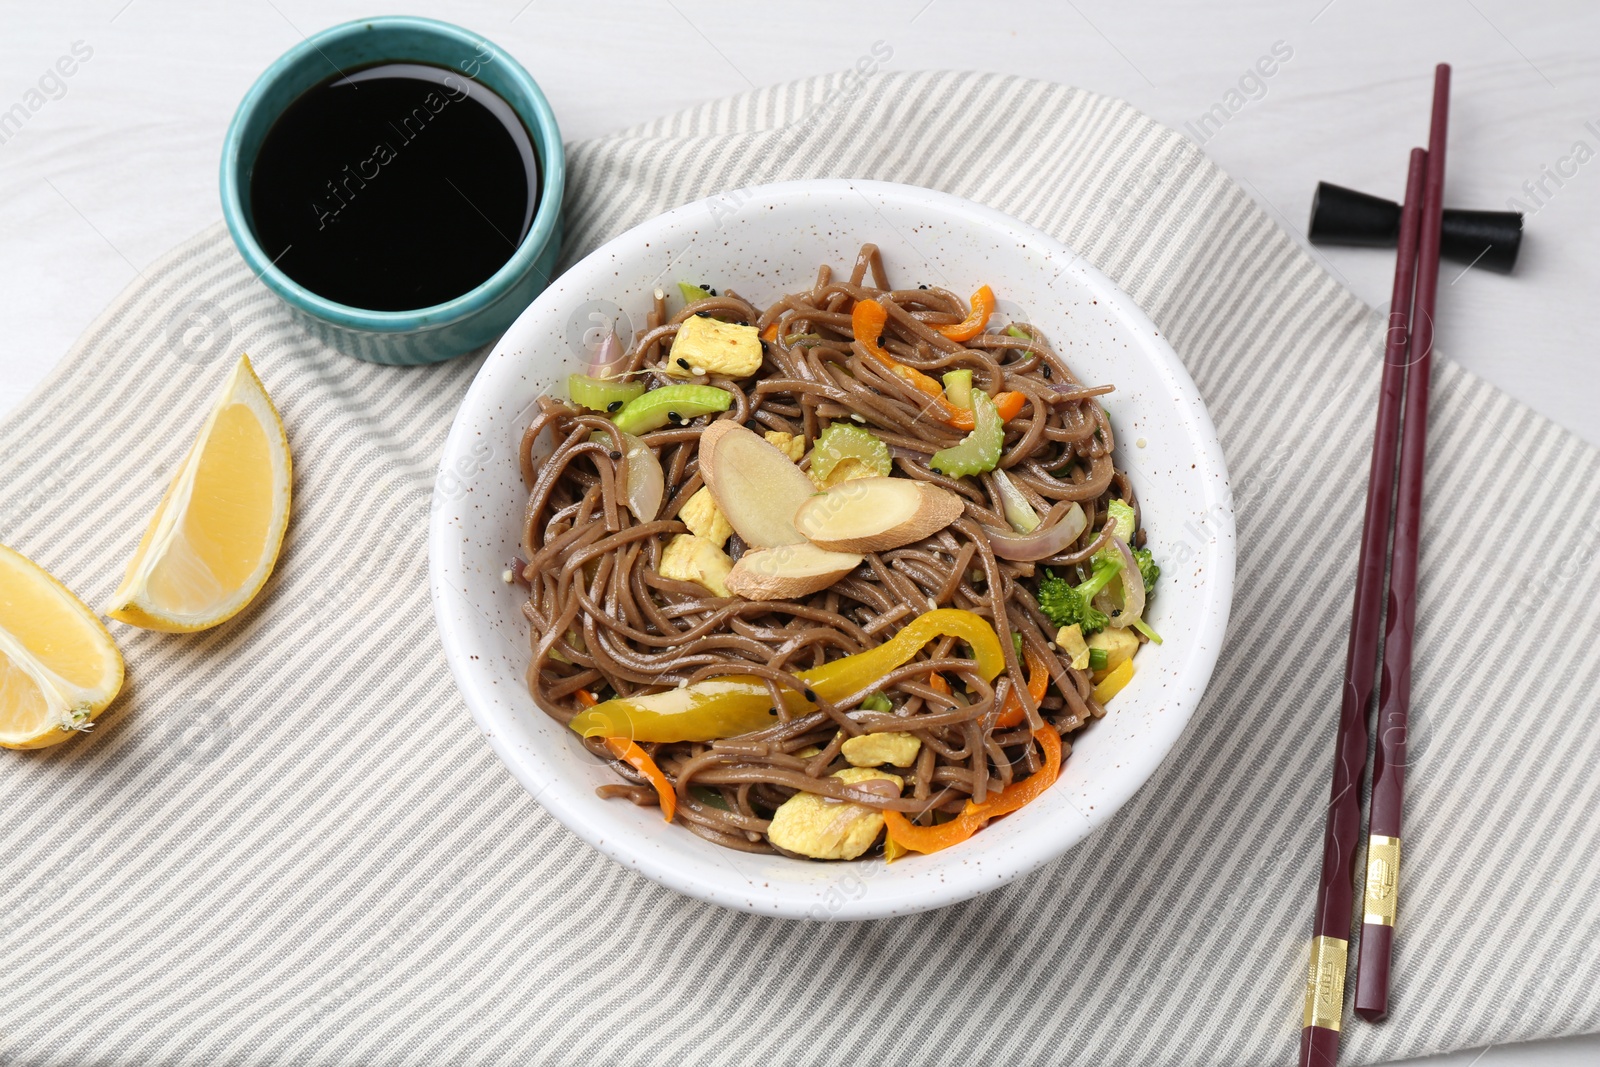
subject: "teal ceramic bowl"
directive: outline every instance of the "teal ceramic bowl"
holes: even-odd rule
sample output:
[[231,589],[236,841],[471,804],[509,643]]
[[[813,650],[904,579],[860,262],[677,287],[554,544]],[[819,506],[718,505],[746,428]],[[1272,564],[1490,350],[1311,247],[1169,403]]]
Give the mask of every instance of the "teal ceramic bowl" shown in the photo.
[[[533,78],[509,54],[467,29],[429,19],[395,16],[349,22],[318,33],[286,53],[264,72],[242,100],[226,136],[221,164],[221,197],[225,222],[244,260],[310,330],[333,347],[366,361],[395,365],[417,365],[445,360],[494,341],[550,282],[559,252],[565,165],[562,142],[553,112]],[[383,63],[408,61],[450,68],[482,84],[505,100],[521,119],[532,140],[541,171],[541,193],[531,227],[515,253],[495,274],[471,291],[444,303],[408,311],[374,311],[332,302],[303,287],[274,266],[254,236],[249,206],[251,175],[259,148],[272,123],[300,94],[338,73]]]

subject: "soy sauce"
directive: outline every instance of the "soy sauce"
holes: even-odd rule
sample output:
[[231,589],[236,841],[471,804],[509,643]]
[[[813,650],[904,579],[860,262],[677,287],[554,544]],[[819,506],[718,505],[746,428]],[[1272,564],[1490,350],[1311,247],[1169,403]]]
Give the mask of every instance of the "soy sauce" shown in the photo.
[[262,142],[250,181],[249,197],[254,234],[263,249],[290,278],[320,296],[345,305],[377,311],[412,310],[446,302],[475,288],[506,263],[530,228],[539,197],[539,169],[531,138],[511,107],[482,84],[444,67],[393,63],[337,75],[300,95],[273,124]]

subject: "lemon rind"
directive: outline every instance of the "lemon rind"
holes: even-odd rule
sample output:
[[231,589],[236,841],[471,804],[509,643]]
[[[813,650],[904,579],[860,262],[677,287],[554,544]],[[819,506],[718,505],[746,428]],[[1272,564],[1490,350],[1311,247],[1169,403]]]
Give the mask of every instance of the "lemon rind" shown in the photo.
[[44,696],[49,714],[45,728],[31,733],[9,733],[0,731],[0,746],[13,749],[45,747],[66,739],[76,732],[86,731],[92,726],[94,717],[108,705],[120,689],[121,675],[119,670],[117,685],[101,699],[93,699],[91,693],[69,684],[37,660],[21,641],[8,631],[0,629],[0,652],[34,681]]
[[[179,471],[158,508],[157,524],[142,554],[138,554],[103,614],[141,628],[170,632],[194,632],[222,624],[244,609],[265,585],[274,570],[288,524],[293,467],[282,419],[246,356],[241,356],[207,415]],[[202,612],[176,612],[151,602],[146,595],[150,573],[172,544],[178,528],[178,518],[186,513],[197,476],[204,443],[208,440],[223,409],[233,403],[243,403],[250,408],[268,434],[276,436],[279,447],[270,449],[274,490],[273,522],[267,534],[263,565],[256,576],[223,601]]]

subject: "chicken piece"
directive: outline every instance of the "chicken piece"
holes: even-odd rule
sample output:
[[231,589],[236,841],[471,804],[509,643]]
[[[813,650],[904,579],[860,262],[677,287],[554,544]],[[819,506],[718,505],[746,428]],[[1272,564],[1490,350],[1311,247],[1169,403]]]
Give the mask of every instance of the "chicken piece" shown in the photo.
[[864,734],[844,741],[841,750],[843,756],[853,767],[876,767],[886,763],[899,767],[910,767],[919,753],[921,742],[914,734],[900,732]]
[[763,358],[762,345],[755,327],[725,322],[706,316],[695,315],[683,322],[678,329],[663,369],[666,374],[678,377],[687,377],[699,374],[720,374],[732,378],[749,377],[760,368]]
[[[840,801],[810,793],[798,793],[778,807],[768,829],[768,837],[774,845],[787,851],[817,859],[853,859],[868,851],[883,830],[884,818],[878,809],[847,801]],[[873,769],[850,767],[837,772],[832,776],[851,784],[881,781],[891,783],[896,797],[904,784],[903,778]]]
[[721,549],[732,532],[732,527],[717,506],[715,499],[708,488],[702,487],[687,500],[677,516],[691,532]]
[[662,555],[659,571],[662,577],[697,583],[719,598],[733,596],[724,583],[733,566],[733,561],[717,544],[693,534],[678,534],[669,542]]
[[764,438],[776,447],[793,461],[798,462],[803,456],[805,452],[805,440],[803,436],[780,431],[765,431]]

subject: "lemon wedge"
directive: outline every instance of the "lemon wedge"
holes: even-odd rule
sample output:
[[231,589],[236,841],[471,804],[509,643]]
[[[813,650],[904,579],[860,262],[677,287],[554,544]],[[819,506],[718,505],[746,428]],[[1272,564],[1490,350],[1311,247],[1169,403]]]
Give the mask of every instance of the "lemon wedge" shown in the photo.
[[193,632],[220,624],[242,610],[263,587],[276,562],[290,511],[291,460],[283,423],[247,358],[242,355],[221,391],[198,436],[163,497],[105,614],[130,625],[170,632]]
[[108,631],[84,603],[41,568],[15,551],[0,545],[0,746],[11,748],[42,748],[65,740],[88,725],[115,697],[123,682],[124,663]]

